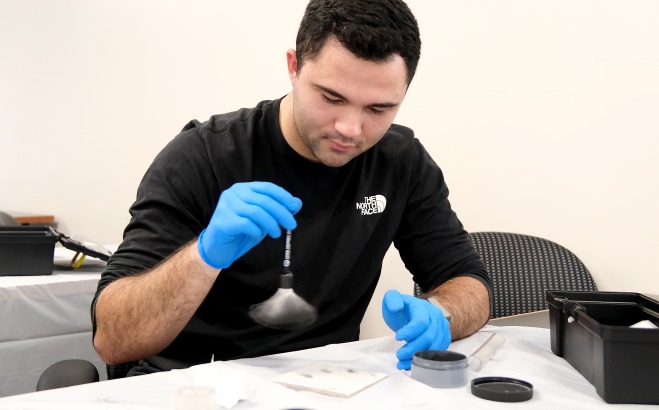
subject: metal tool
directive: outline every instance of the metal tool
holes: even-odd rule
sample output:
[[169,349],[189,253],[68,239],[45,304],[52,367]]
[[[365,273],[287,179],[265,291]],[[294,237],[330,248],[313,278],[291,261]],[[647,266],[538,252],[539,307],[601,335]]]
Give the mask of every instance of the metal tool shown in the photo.
[[248,315],[256,322],[264,326],[277,329],[291,330],[300,329],[310,325],[317,319],[317,312],[316,308],[294,292],[293,287],[293,274],[290,269],[291,243],[291,230],[287,230],[286,235],[285,255],[283,265],[285,270],[280,277],[280,287],[270,298],[261,303],[250,306]]

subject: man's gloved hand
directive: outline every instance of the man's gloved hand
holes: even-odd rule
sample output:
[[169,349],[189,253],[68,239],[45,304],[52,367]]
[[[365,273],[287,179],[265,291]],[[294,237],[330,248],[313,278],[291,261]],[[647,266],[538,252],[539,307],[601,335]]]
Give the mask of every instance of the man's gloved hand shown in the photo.
[[198,241],[198,251],[202,259],[213,268],[220,269],[228,267],[234,262],[262,240],[267,234],[274,238],[281,236],[281,226],[285,229],[294,229],[297,225],[293,215],[301,209],[302,202],[282,188],[269,182],[249,182],[245,183],[236,183],[222,193],[213,215],[207,227],[200,233]]
[[382,304],[382,314],[387,325],[395,332],[396,340],[405,340],[407,343],[397,351],[396,355],[399,361],[397,367],[405,370],[410,369],[414,353],[421,350],[446,350],[451,342],[449,323],[441,310],[427,301],[413,296],[402,294],[395,290],[388,290],[384,296]]

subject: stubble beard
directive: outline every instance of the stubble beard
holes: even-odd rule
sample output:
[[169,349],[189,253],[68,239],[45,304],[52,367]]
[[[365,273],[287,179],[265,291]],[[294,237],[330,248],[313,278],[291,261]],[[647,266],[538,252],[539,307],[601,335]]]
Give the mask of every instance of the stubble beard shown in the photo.
[[[346,154],[341,154],[332,152],[331,149],[324,148],[323,145],[333,139],[326,135],[327,134],[320,135],[314,138],[310,138],[308,133],[303,133],[298,129],[301,140],[317,161],[328,167],[340,167],[346,164],[352,160],[354,156]],[[339,137],[334,139],[344,141],[344,138]]]
[[[299,139],[313,157],[312,161],[317,162],[329,167],[340,167],[352,160],[355,156],[336,154],[327,149],[323,149],[323,142],[327,140],[328,141],[332,139],[326,134],[322,134],[315,137],[310,136],[309,127],[307,127],[305,121],[300,121],[295,109],[294,107],[293,112],[293,122],[298,135]],[[346,141],[346,138],[340,136],[334,139],[342,141]]]

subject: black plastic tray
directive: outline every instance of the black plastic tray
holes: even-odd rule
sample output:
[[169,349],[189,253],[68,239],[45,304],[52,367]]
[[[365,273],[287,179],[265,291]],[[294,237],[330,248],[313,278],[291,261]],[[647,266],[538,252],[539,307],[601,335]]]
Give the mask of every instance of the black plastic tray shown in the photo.
[[549,305],[550,321],[551,349],[555,354],[564,358],[594,386],[598,394],[608,403],[651,404],[659,404],[659,329],[630,328],[630,326],[642,320],[648,320],[659,327],[659,302],[640,293],[569,291],[546,290],[546,299]]
[[47,275],[52,274],[55,244],[58,240],[65,248],[106,261],[110,260],[111,252],[102,246],[92,242],[76,239],[63,234],[48,226],[6,226],[0,228],[0,276],[18,276]]
[[51,227],[25,226],[16,227],[0,227],[0,276],[48,275],[52,273],[55,243],[59,240],[59,235]]

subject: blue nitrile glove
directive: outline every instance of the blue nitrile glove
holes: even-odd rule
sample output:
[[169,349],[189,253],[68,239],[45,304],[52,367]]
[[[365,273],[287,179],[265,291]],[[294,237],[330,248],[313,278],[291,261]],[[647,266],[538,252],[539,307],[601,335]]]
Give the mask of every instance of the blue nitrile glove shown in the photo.
[[213,268],[220,269],[228,267],[234,262],[262,240],[267,234],[274,238],[281,236],[281,227],[292,230],[297,226],[293,215],[301,209],[302,202],[282,188],[269,182],[248,182],[246,183],[236,183],[222,193],[212,217],[207,227],[200,233],[198,241],[198,251],[202,259]]
[[395,290],[388,290],[384,296],[382,304],[382,314],[387,325],[394,331],[396,340],[405,340],[407,343],[397,351],[396,355],[399,361],[397,367],[406,370],[410,369],[414,353],[423,350],[446,350],[451,342],[451,337],[449,323],[441,310],[427,301],[413,296],[402,294]]

